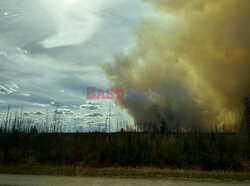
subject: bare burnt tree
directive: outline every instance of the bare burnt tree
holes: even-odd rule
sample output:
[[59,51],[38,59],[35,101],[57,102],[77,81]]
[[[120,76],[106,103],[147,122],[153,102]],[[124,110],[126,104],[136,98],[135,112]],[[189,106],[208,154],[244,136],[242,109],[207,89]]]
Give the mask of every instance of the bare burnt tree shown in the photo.
[[241,130],[246,132],[249,137],[250,133],[250,106],[248,97],[247,96],[244,100],[244,111],[242,117],[241,126]]
[[6,133],[7,133],[8,124],[10,111],[10,105],[8,105],[7,113],[6,118],[4,124],[4,130],[3,128],[5,134]]

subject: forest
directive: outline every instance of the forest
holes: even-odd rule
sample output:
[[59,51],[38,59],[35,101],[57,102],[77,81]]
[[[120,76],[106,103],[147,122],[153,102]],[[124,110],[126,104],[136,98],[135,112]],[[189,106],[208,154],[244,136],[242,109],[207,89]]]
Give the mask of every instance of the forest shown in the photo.
[[212,171],[213,170],[236,171],[250,171],[249,116],[249,104],[246,104],[242,119],[236,131],[218,131],[202,132],[198,131],[180,132],[171,132],[162,127],[160,131],[129,131],[122,130],[118,132],[111,133],[105,132],[80,132],[76,131],[75,133],[60,132],[56,122],[51,126],[52,130],[48,131],[39,129],[35,124],[27,125],[28,121],[16,116],[11,122],[7,115],[6,119],[2,124],[0,128],[0,165],[24,165],[28,164],[51,165],[67,165],[87,167],[146,167],[169,168],[188,169]]

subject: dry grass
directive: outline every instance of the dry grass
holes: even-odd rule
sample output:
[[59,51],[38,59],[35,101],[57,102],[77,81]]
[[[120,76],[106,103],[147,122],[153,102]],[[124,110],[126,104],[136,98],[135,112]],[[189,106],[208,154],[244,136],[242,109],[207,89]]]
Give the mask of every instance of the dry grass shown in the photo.
[[208,179],[233,180],[249,180],[250,176],[250,172],[233,172],[215,171],[209,172],[197,170],[191,170],[171,169],[167,169],[149,168],[151,167],[143,168],[112,168],[114,167],[106,168],[88,168],[84,167],[64,166],[52,166],[30,165],[23,165],[21,166],[0,166],[0,173],[9,174],[17,174],[40,175],[54,175],[77,176],[90,176],[113,177],[118,177],[141,178],[160,178],[164,179],[171,178],[185,178]]

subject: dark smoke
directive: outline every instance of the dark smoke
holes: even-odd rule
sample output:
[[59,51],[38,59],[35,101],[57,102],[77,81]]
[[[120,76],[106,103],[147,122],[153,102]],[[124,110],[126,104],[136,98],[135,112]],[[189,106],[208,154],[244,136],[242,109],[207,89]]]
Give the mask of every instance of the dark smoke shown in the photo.
[[154,100],[150,99],[142,100],[119,100],[118,104],[129,112],[142,129],[153,128],[161,129],[162,123],[170,130],[181,128],[187,129],[197,127],[207,127],[213,125],[220,125],[226,122],[228,125],[236,123],[235,122],[244,97],[249,96],[250,90],[249,72],[250,66],[250,44],[249,40],[250,26],[249,22],[250,12],[250,0],[213,0],[209,1],[203,0],[146,0],[147,3],[151,4],[159,15],[151,19],[146,20],[139,24],[135,32],[137,40],[137,45],[131,53],[127,56],[119,55],[115,57],[116,62],[110,67],[104,69],[111,82],[113,87],[124,88],[128,87],[145,88],[164,88],[164,98],[161,100]]

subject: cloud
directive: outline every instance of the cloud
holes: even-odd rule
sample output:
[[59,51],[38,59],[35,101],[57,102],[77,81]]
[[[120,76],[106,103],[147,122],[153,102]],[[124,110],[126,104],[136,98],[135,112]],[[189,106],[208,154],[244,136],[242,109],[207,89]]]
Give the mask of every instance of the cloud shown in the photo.
[[95,0],[75,1],[61,0],[57,0],[52,2],[50,1],[47,2],[50,6],[54,6],[54,9],[57,21],[57,33],[41,42],[42,46],[46,48],[52,48],[56,47],[72,45],[76,45],[88,40],[95,34],[100,27],[101,21],[98,15],[99,10],[100,11],[103,1],[104,0]]
[[52,111],[58,114],[72,115],[75,113],[69,109],[59,109]]
[[32,103],[33,106],[46,108],[49,107],[50,107],[52,106],[48,104],[36,103]]
[[69,115],[73,115],[74,113],[74,112],[68,109],[64,109],[63,112],[64,114]]
[[55,104],[55,101],[51,101],[50,104],[53,105]]
[[18,47],[15,47],[16,51],[18,51],[20,53],[27,55],[28,53],[28,51],[26,50],[24,50]]
[[88,101],[87,104],[92,105],[100,105],[100,103],[92,101]]
[[0,86],[0,94],[7,94],[11,93],[8,89],[1,85]]
[[8,84],[4,86],[2,85],[0,85],[0,94],[10,94],[15,92],[19,90],[20,89],[19,86],[18,86],[15,84]]
[[20,95],[27,97],[31,96],[31,94],[25,93],[20,93]]
[[36,111],[38,112],[25,112],[24,115],[27,116],[33,115],[37,116],[41,116],[45,114],[44,113],[40,111]]
[[88,104],[87,104],[80,105],[80,108],[83,109],[94,110],[98,109],[98,106]]
[[2,100],[0,100],[0,104],[6,104],[6,101]]
[[84,115],[87,117],[102,117],[103,115],[102,114],[98,112],[93,112],[95,113],[91,113]]
[[0,51],[0,55],[7,57],[8,56],[6,52],[1,50]]
[[82,109],[91,110],[95,110],[100,108],[101,106],[101,104],[99,102],[95,101],[87,101],[86,104],[84,104],[80,105],[81,110]]

